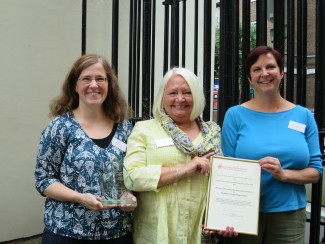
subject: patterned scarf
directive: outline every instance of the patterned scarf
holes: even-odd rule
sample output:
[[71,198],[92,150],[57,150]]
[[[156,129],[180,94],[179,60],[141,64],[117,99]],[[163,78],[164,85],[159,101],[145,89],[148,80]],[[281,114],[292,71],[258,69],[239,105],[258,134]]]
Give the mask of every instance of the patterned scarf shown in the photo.
[[196,119],[199,125],[204,138],[202,142],[195,148],[191,140],[188,135],[183,132],[177,125],[167,114],[159,115],[159,120],[162,126],[168,135],[170,135],[173,141],[175,146],[181,151],[192,156],[192,157],[197,156],[202,156],[207,153],[213,151],[217,154],[221,154],[220,145],[220,127],[214,122],[204,122],[200,116]]

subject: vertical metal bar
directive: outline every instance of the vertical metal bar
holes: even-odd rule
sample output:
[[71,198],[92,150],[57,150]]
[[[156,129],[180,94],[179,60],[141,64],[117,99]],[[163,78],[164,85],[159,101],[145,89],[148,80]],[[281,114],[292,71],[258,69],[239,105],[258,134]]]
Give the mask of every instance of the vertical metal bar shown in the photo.
[[86,25],[87,9],[87,0],[83,0],[82,3],[82,38],[81,53],[83,56],[86,52]]
[[268,0],[256,0],[256,28],[257,26],[256,35],[256,44],[257,46],[262,45],[267,45],[267,6],[266,1]]
[[164,74],[168,71],[169,67],[169,61],[168,57],[169,47],[169,6],[167,2],[165,0],[163,3],[165,6],[165,12],[164,29],[164,44],[163,61],[163,74]]
[[[311,212],[310,216],[311,222],[310,220],[309,240],[309,244],[317,244],[319,243],[320,229],[321,207],[321,203],[322,187],[322,179],[321,177],[318,183],[316,183],[312,184],[311,203]],[[324,138],[324,130],[321,134],[320,132],[320,138]],[[324,146],[321,147],[324,148]]]
[[128,79],[128,103],[130,104],[131,108],[131,117],[135,116],[134,111],[135,111],[134,102],[133,104],[134,88],[133,86],[134,82],[134,74],[133,70],[134,70],[132,59],[133,61],[133,40],[133,28],[134,30],[133,23],[133,11],[134,7],[133,5],[134,1],[132,0],[130,0],[129,3],[130,8],[129,17],[129,54],[128,63],[129,68]]
[[283,56],[284,52],[284,29],[285,1],[281,0],[273,0],[274,2],[274,36],[273,40],[274,44],[274,48],[279,51]]
[[[141,19],[142,11],[141,13],[142,0],[135,0],[137,4],[136,14],[137,18],[136,19],[136,62],[135,60],[136,66],[136,88],[137,100],[135,101],[140,101],[140,64],[141,56],[140,58],[141,46]],[[140,113],[140,103],[139,106],[139,115]]]
[[186,57],[186,26],[186,0],[183,0],[182,11],[183,9],[182,22],[182,67],[186,67],[185,61]]
[[232,40],[232,47],[231,64],[233,68],[232,74],[231,78],[233,86],[233,103],[234,105],[239,103],[239,51],[239,1],[235,0],[233,0],[232,5],[232,19],[233,17],[232,26],[233,37]]
[[130,35],[129,42],[130,40],[129,49],[129,102],[131,106],[132,110],[132,116],[134,117],[138,117],[139,115],[139,105],[138,100],[139,94],[137,74],[138,70],[137,53],[137,35],[138,31],[137,20],[137,9],[138,1],[136,0],[130,0],[130,32],[129,30]]
[[212,6],[212,1],[210,0],[204,0],[204,35],[203,46],[204,44],[203,51],[203,86],[205,95],[206,103],[206,104],[205,108],[203,112],[203,119],[207,121],[211,120],[210,119],[211,97],[211,55],[212,51],[211,46],[211,34],[212,22],[211,24],[212,16],[212,12],[211,14]]
[[[324,26],[325,17],[324,19],[325,4],[323,0],[316,0],[316,44],[315,42],[316,49],[316,54],[315,95],[315,119],[317,123],[319,129],[320,145],[320,149],[322,154],[323,164],[324,165],[324,153],[325,145],[324,147],[325,131],[325,98],[323,94],[325,93],[325,71],[324,67],[325,57],[325,50],[324,46],[325,38],[325,24]],[[312,185],[311,208],[311,219],[310,232],[309,243],[319,243],[320,230],[321,214],[322,185],[322,177],[318,183]],[[322,242],[325,242],[323,235]]]
[[287,64],[286,79],[285,96],[287,100],[293,102],[294,104],[294,79],[295,57],[295,40],[294,42],[295,35],[295,0],[287,0]]
[[297,92],[296,90],[297,98],[297,103],[303,106],[306,106],[306,66],[307,44],[307,31],[306,33],[307,27],[307,4],[306,0],[298,0],[297,9],[298,13],[297,20],[298,25],[297,30]]
[[116,73],[117,76],[118,74],[118,52],[119,32],[119,0],[113,0],[112,3],[112,41],[111,60],[112,66]]
[[179,0],[173,0],[172,6],[171,17],[171,45],[170,52],[171,62],[171,67],[178,66],[179,66]]
[[[277,50],[283,55],[284,55],[284,17],[285,5],[285,1],[281,0],[274,0],[274,35],[273,39],[274,47]],[[284,93],[284,85],[280,86],[280,92],[283,96]],[[284,81],[284,79],[282,79],[282,85]]]
[[197,74],[198,68],[198,13],[199,9],[198,4],[198,0],[195,0],[195,10],[194,31],[194,73]]
[[242,72],[241,83],[242,86],[240,103],[244,102],[249,100],[249,94],[250,84],[247,79],[247,76],[245,68],[245,60],[250,50],[251,43],[250,42],[251,33],[250,32],[251,16],[250,18],[251,13],[251,9],[250,0],[243,0],[242,5],[242,57],[242,67],[241,74]]
[[149,119],[150,117],[150,74],[151,66],[150,62],[151,58],[150,56],[151,42],[151,0],[144,0],[143,3],[143,24],[142,47],[142,118],[145,119]]
[[155,63],[155,38],[156,14],[156,1],[154,0],[152,3],[152,32],[151,57],[152,57],[151,60],[152,65],[151,69],[152,69],[151,75],[151,79],[150,102],[150,116],[152,113],[152,107],[154,99],[154,85]]
[[325,95],[324,97],[325,91],[325,70],[324,66],[325,62],[325,49],[324,45],[325,41],[325,0],[316,0],[316,31],[317,29],[316,36],[316,73],[315,78],[316,82],[315,87],[315,118],[317,122],[318,126],[321,130],[325,130]]
[[219,98],[218,109],[218,114],[217,118],[218,124],[222,124],[226,110],[233,105],[238,104],[239,99],[238,74],[238,50],[239,40],[238,36],[239,30],[239,4],[237,0],[221,0],[220,3],[220,82],[218,98]]
[[226,14],[228,10],[227,0],[220,0],[220,53],[219,80],[218,104],[217,124],[222,125],[225,114],[227,110],[231,105],[229,97],[229,93],[230,93],[229,89],[231,89],[230,82],[227,82],[227,64],[226,66],[227,59],[226,55],[227,45],[227,31],[228,27],[227,18],[228,14]]

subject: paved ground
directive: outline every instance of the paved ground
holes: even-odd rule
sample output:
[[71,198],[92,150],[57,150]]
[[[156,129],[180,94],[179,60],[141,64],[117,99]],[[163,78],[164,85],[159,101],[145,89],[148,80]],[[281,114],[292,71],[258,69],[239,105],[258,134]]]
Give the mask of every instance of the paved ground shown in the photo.
[[33,237],[19,239],[12,241],[0,242],[0,243],[7,244],[40,244],[41,242],[41,235],[36,235],[38,236],[31,236]]

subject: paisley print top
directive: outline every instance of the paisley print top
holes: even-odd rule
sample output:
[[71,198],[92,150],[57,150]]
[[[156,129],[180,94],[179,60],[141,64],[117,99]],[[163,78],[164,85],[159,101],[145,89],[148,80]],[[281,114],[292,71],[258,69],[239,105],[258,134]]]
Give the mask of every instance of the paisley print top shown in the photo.
[[[107,148],[101,148],[94,143],[92,139],[87,136],[72,113],[69,112],[53,119],[48,126],[41,134],[39,147],[35,171],[35,185],[38,192],[43,195],[44,190],[50,185],[55,182],[59,182],[76,191],[82,193],[90,193],[96,196],[103,196],[116,197],[118,191],[126,190],[123,181],[123,161],[126,149],[124,146],[131,131],[132,125],[127,119],[118,125],[112,141]],[[131,216],[117,208],[101,211],[92,211],[80,204],[69,202],[62,202],[46,197],[44,215],[44,223],[47,229],[60,235],[80,239],[97,240],[104,239],[118,238],[124,235],[131,230]],[[107,192],[102,191],[104,184]]]

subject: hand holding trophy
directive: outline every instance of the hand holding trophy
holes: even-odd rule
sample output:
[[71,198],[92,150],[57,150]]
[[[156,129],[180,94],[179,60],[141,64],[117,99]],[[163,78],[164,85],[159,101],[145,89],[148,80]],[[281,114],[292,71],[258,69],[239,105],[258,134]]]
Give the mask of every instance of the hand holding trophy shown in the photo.
[[126,208],[126,212],[131,206],[132,210],[136,207],[137,203],[136,198],[124,185],[123,176],[123,161],[118,160],[116,161],[114,160],[107,164],[103,163],[101,166],[101,173],[99,181],[102,195],[106,199],[100,200],[103,206],[113,205],[118,206],[122,209]]

